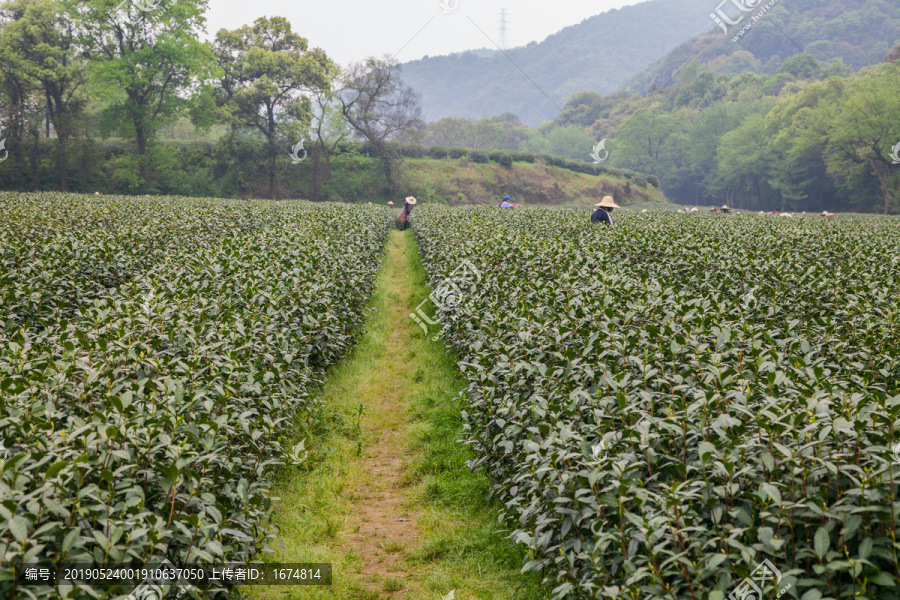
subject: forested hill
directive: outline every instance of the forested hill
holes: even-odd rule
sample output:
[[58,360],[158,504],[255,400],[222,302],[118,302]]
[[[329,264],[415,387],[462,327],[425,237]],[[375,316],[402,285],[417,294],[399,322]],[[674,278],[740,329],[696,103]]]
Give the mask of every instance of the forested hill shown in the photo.
[[[740,33],[766,3],[762,2],[751,12],[742,13],[725,1],[721,10],[734,21],[743,16],[737,24],[728,26],[728,34],[718,28],[704,33],[684,43],[646,69],[633,76],[621,89],[642,94],[671,83],[672,75],[690,60],[699,60],[704,69],[723,75],[734,75],[744,72],[772,75],[776,73],[784,60],[802,51],[817,59],[823,68],[838,59],[855,70],[880,62],[900,41],[900,4],[895,0],[805,0],[801,2],[780,0],[748,29]],[[709,13],[716,8],[713,2],[708,2]],[[694,3],[686,3],[688,9]]]
[[[422,93],[423,113],[429,122],[448,116],[476,119],[508,112],[518,115],[523,123],[535,126],[554,118],[567,98],[579,90],[593,90],[605,95],[614,91],[629,77],[661,57],[688,38],[715,27],[709,15],[715,3],[710,0],[653,0],[607,12],[564,29],[541,42],[506,51],[514,64],[500,52],[469,52],[423,59],[403,64],[403,78]],[[542,90],[537,89],[519,70],[517,64]],[[552,98],[552,103],[541,90]]]

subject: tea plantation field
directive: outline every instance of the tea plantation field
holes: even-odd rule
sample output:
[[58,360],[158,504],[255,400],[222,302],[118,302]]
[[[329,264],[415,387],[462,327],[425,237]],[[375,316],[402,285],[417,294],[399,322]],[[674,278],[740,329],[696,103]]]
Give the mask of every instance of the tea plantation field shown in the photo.
[[[471,466],[488,472],[513,538],[529,550],[525,569],[542,571],[560,598],[701,599],[748,598],[748,576],[769,599],[785,593],[803,599],[900,598],[897,531],[900,458],[891,449],[900,439],[900,222],[889,218],[783,219],[754,215],[615,214],[616,229],[590,225],[584,212],[543,210],[453,209],[424,206],[412,213],[412,224],[433,287],[442,298],[437,313],[468,381],[465,440],[475,453]],[[773,568],[762,578],[756,568],[767,559]]]
[[0,480],[0,597],[107,598],[113,590],[32,587],[16,590],[10,577],[29,559],[104,564],[166,558],[177,564],[249,560],[257,554],[266,538],[273,468],[285,459],[283,445],[317,406],[310,394],[326,368],[346,351],[361,323],[393,217],[380,207],[232,201],[0,193]]

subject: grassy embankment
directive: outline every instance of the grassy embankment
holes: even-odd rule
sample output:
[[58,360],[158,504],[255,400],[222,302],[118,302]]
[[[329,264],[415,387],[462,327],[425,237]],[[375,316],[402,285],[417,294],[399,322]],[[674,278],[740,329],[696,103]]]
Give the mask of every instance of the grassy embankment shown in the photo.
[[521,203],[543,205],[589,205],[608,195],[612,195],[620,204],[643,203],[661,204],[666,202],[665,194],[651,185],[642,186],[620,177],[609,175],[589,175],[539,163],[516,162],[508,168],[495,163],[475,163],[467,159],[437,159],[406,159],[404,173],[411,194],[426,201],[445,202],[452,205],[469,204],[496,204],[508,193]]

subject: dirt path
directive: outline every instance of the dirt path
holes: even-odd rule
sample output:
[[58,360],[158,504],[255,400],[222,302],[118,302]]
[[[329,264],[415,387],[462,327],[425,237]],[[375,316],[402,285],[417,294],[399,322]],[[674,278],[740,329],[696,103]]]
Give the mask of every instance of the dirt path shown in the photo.
[[363,423],[367,431],[363,453],[359,465],[362,472],[371,476],[362,478],[351,494],[357,497],[356,512],[347,522],[345,530],[352,533],[345,540],[359,558],[361,583],[371,589],[384,588],[384,582],[392,577],[405,579],[404,559],[417,545],[420,535],[417,524],[422,512],[408,494],[405,468],[412,454],[407,444],[407,404],[416,367],[416,355],[409,352],[410,338],[419,330],[410,317],[409,303],[413,287],[410,281],[408,247],[401,243],[401,232],[392,232],[387,248],[383,278],[386,313],[373,318],[373,326],[389,325],[389,332],[381,340],[355,384],[355,394],[365,409]]
[[264,560],[276,563],[332,563],[334,576],[332,586],[253,586],[245,589],[251,600],[517,600],[546,600],[537,590],[539,578],[520,575],[522,557],[498,529],[497,510],[487,500],[489,485],[484,473],[474,474],[465,468],[469,452],[458,443],[464,384],[454,359],[440,343],[425,335],[410,315],[429,292],[412,231],[392,231],[368,310],[366,328],[354,350],[331,369],[319,396],[325,408],[315,424],[297,430],[311,456],[301,469],[286,469],[274,492],[280,499],[275,508],[279,536]]

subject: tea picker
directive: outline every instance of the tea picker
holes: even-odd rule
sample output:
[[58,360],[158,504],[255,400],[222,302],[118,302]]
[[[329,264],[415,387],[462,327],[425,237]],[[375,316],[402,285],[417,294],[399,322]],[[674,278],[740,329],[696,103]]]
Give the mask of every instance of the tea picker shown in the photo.
[[602,199],[600,203],[595,204],[596,207],[600,207],[591,215],[591,223],[604,223],[611,227],[613,224],[610,213],[616,208],[620,208],[611,196],[607,196]]
[[414,197],[407,197],[403,208],[398,218],[398,225],[401,230],[405,230],[408,226],[408,222],[412,207],[416,205],[417,201]]

